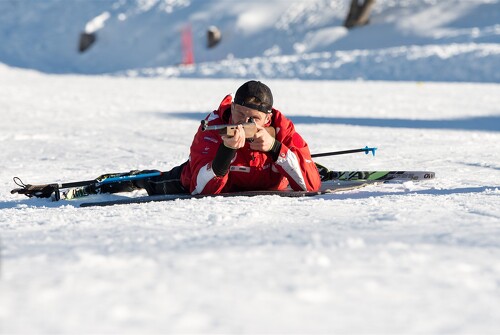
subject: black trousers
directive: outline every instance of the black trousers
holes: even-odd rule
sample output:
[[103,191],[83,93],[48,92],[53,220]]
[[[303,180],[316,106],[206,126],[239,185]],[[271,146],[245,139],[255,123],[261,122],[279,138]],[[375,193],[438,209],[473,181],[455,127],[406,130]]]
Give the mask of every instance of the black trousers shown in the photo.
[[[105,184],[94,190],[87,190],[91,193],[109,193],[128,192],[140,189],[145,189],[149,195],[179,194],[180,193],[189,193],[189,190],[185,189],[181,182],[181,175],[183,168],[187,165],[188,161],[175,167],[169,171],[163,172],[158,176],[130,181]],[[137,170],[127,174],[138,174],[156,172],[160,172],[157,170],[143,170],[141,171]],[[98,177],[98,179],[105,179],[106,177],[117,176],[121,174],[109,174]]]

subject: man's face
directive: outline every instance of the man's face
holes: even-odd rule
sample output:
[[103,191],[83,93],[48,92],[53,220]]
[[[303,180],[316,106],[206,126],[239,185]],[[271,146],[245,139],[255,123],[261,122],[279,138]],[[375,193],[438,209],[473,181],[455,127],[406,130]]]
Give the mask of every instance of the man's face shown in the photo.
[[261,112],[260,111],[243,106],[233,103],[232,102],[231,109],[231,115],[232,123],[235,124],[245,123],[249,121],[252,117],[256,124],[262,127],[269,122],[271,115]]

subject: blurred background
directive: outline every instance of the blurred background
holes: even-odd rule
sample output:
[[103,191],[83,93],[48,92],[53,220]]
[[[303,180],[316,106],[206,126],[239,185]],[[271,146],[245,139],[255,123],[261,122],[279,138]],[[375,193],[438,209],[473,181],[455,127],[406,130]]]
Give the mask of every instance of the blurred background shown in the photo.
[[42,1],[15,0],[1,0],[0,5],[0,62],[10,66],[33,69],[50,73],[110,74],[134,76],[240,78],[360,79],[377,80],[500,82],[500,12],[500,1],[494,0],[399,0],[265,0],[240,0],[125,0],[79,1],[48,0]]

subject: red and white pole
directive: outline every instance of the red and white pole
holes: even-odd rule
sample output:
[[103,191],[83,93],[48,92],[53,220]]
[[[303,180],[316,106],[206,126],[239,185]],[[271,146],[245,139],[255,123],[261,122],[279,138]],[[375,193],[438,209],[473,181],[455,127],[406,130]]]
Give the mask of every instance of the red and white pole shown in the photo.
[[182,64],[185,65],[190,65],[194,64],[194,58],[193,45],[192,32],[191,25],[189,24],[182,29],[181,35],[181,39],[183,58]]

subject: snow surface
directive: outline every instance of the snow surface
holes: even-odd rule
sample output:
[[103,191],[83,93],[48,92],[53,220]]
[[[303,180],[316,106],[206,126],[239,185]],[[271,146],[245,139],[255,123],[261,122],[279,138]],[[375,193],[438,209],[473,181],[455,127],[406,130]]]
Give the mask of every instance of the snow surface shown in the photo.
[[[355,191],[304,199],[288,199],[270,196],[251,198],[214,198],[100,208],[77,208],[78,201],[51,202],[45,199],[28,199],[8,193],[14,185],[11,179],[15,175],[30,183],[65,182],[93,178],[103,173],[151,168],[168,169],[184,161],[199,120],[242,82],[237,80],[88,77],[71,75],[55,76],[0,66],[0,108],[3,117],[0,126],[0,188],[1,280],[0,321],[3,333],[468,333],[496,333],[500,326],[500,163],[498,157],[500,138],[500,87],[496,84],[463,84],[268,80],[275,93],[276,106],[291,117],[315,153],[373,145],[379,147],[378,156],[352,155],[322,158],[317,161],[336,169],[400,169],[436,171],[436,180],[371,186]],[[92,196],[91,200],[114,199],[129,195]]]
[[[136,333],[288,333],[497,334],[500,328],[500,167],[499,0],[402,1],[377,0],[371,26],[347,32],[340,27],[348,1],[258,1],[248,2],[163,0],[165,1],[0,1],[0,316],[0,333]],[[436,180],[370,186],[358,190],[303,199],[271,197],[211,198],[99,208],[77,208],[81,200],[56,202],[10,194],[14,175],[29,183],[65,182],[90,179],[104,173],[154,168],[165,171],[185,161],[199,121],[247,78],[263,79],[273,89],[276,107],[292,119],[314,153],[371,146],[379,147],[375,158],[361,154],[318,158],[318,162],[337,170],[427,170],[436,172]],[[206,22],[226,29],[226,44],[213,52],[197,50],[197,64],[190,67],[174,66],[181,59],[174,43],[157,42],[179,31],[188,18],[201,39]],[[98,31],[98,43],[82,56],[76,53],[76,35],[85,29]],[[145,194],[139,193],[92,196],[86,200],[108,200]],[[385,81],[337,80],[362,78]],[[158,23],[167,24],[166,31],[158,30]],[[75,75],[105,72],[112,75]],[[257,15],[264,6],[266,16]]]

